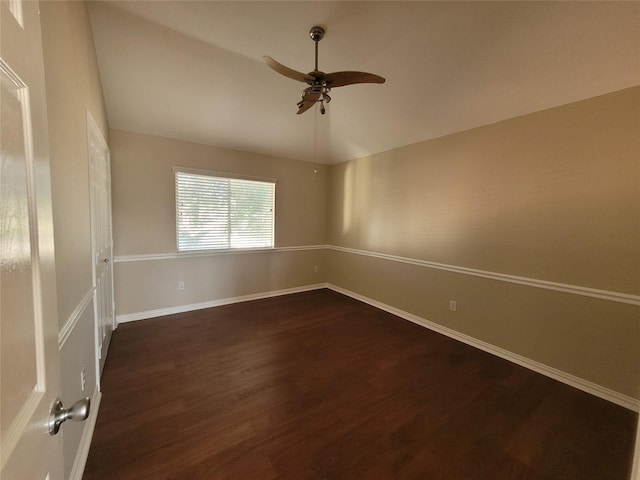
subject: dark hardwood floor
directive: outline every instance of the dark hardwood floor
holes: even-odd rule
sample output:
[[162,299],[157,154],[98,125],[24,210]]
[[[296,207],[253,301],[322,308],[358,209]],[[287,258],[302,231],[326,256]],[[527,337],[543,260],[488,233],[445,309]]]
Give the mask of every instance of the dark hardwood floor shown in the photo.
[[637,414],[334,292],[319,290],[119,325],[113,337],[103,379],[103,398],[84,476],[84,480],[171,479],[301,480],[306,479],[471,479],[476,480],[627,479],[630,473]]

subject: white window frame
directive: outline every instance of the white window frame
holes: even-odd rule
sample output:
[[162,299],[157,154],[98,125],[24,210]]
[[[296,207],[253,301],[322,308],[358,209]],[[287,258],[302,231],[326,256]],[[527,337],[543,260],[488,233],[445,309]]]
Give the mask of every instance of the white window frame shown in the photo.
[[[213,252],[220,252],[244,250],[269,249],[275,248],[275,200],[277,179],[234,174],[181,167],[173,167],[175,188],[176,226],[176,246],[178,253]],[[197,188],[190,192],[184,190],[185,184],[179,182],[179,179],[186,180],[190,177],[195,180],[199,177],[211,177],[212,181],[211,187],[217,182],[219,188],[226,180],[228,188],[228,197],[221,196],[222,204],[226,205],[227,217],[225,225],[226,231],[226,243],[223,236],[214,234],[207,240],[188,242],[181,226],[181,216],[185,214],[184,200],[190,193],[198,196]],[[231,228],[232,218],[234,213],[232,200],[242,197],[232,196],[231,192],[236,189],[251,188],[252,184],[261,189],[271,185],[271,199],[267,193],[267,203],[261,204],[270,212],[271,228],[255,239],[234,236]],[[252,233],[245,230],[238,230],[246,235]],[[218,192],[222,192],[221,188]]]

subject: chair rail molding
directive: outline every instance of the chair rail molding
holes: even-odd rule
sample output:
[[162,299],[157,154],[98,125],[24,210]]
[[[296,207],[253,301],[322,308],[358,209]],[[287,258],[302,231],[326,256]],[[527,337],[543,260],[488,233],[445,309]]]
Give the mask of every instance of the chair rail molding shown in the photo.
[[175,253],[139,254],[141,255],[119,255],[114,257],[114,263],[166,260],[171,260],[198,257],[205,257],[227,255],[243,255],[261,253],[275,253],[301,251],[321,250],[329,248],[325,245],[309,245],[307,246],[290,246],[267,248],[236,249],[228,250],[217,250]]
[[58,347],[61,351],[65,343],[77,325],[79,320],[87,307],[91,302],[95,293],[95,287],[92,286],[85,294],[58,333]]
[[479,277],[538,288],[601,299],[616,302],[640,306],[640,295],[636,295],[587,287],[512,275],[446,264],[369,251],[331,245],[327,245],[327,249],[340,252],[381,259],[461,274]]

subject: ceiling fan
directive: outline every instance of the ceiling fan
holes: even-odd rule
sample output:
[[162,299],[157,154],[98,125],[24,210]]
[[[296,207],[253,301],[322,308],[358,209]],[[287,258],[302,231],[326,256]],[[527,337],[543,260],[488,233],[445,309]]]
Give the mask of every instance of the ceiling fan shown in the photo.
[[345,71],[326,73],[318,70],[318,42],[324,37],[325,31],[321,26],[313,26],[309,32],[310,38],[315,42],[315,66],[314,70],[306,74],[297,71],[285,66],[268,56],[263,57],[268,66],[277,72],[289,78],[306,83],[308,87],[303,90],[301,100],[297,103],[298,109],[297,115],[303,113],[319,102],[321,115],[326,113],[324,104],[331,101],[329,94],[332,88],[359,83],[385,83],[385,78],[371,73],[352,71]]

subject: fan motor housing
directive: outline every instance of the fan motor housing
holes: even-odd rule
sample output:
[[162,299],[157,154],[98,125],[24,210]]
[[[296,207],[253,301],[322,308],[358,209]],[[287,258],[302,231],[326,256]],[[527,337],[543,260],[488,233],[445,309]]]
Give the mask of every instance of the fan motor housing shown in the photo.
[[319,41],[323,38],[325,33],[325,29],[323,27],[319,26],[314,26],[310,29],[309,33],[310,37],[314,42],[318,42]]

